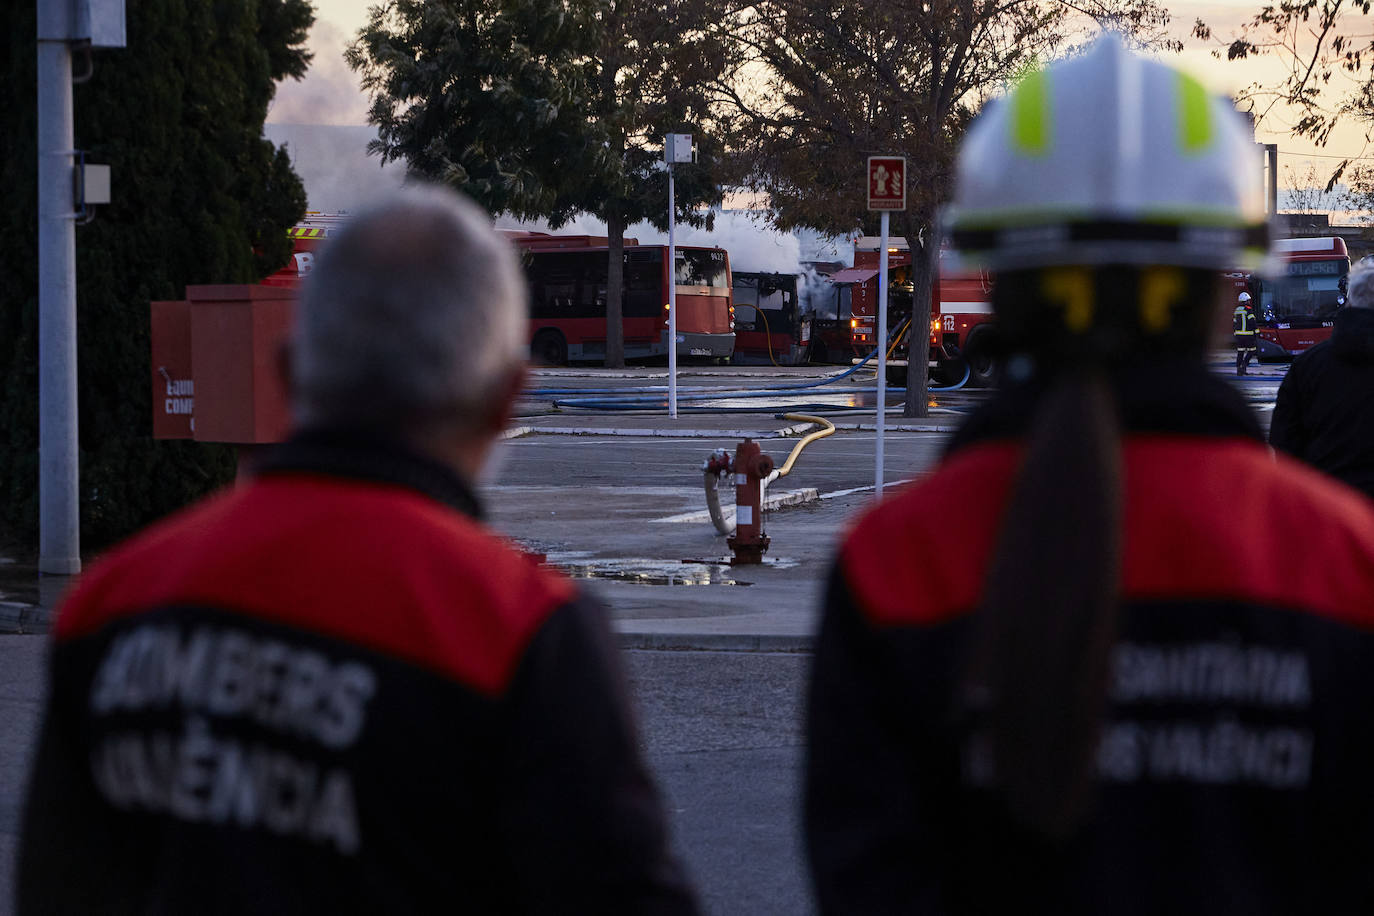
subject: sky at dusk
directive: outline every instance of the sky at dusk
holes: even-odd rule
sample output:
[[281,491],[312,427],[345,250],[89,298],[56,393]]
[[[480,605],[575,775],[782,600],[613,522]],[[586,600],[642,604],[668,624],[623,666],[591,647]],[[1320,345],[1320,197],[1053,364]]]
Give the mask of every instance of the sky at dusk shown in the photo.
[[[317,20],[308,42],[315,58],[305,79],[281,84],[268,119],[268,137],[291,144],[298,169],[311,187],[312,170],[327,177],[316,176],[312,190],[312,209],[321,194],[336,198],[355,180],[349,176],[369,164],[374,178],[379,167],[375,157],[367,157],[364,150],[371,133],[366,130],[299,132],[293,125],[320,125],[361,128],[366,126],[367,101],[354,74],[342,60],[343,49],[366,21],[368,9],[376,0],[315,0]],[[1234,94],[1254,82],[1274,83],[1283,73],[1272,57],[1236,63],[1215,58],[1212,52],[1236,33],[1262,4],[1256,0],[1208,0],[1204,2],[1177,1],[1165,4],[1172,14],[1171,31],[1187,43],[1183,53],[1165,55],[1203,80],[1214,91]],[[1362,126],[1346,124],[1323,149],[1292,138],[1283,112],[1276,112],[1259,125],[1257,141],[1278,144],[1282,152],[1280,182],[1285,185],[1305,183],[1309,171],[1324,178],[1341,157],[1374,156],[1374,144],[1367,144]],[[1214,38],[1208,45],[1189,36],[1194,21],[1200,18],[1211,26]],[[400,168],[392,166],[380,171],[385,177],[375,182],[380,191],[400,182]],[[337,209],[337,201],[319,201],[320,208]],[[319,190],[337,180],[340,190]],[[345,207],[359,202],[348,198]]]

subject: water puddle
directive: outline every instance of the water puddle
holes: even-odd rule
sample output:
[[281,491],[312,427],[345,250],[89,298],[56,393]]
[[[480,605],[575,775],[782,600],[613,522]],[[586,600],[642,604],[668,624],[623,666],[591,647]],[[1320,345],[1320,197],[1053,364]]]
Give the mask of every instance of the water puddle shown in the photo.
[[643,558],[579,559],[551,554],[548,563],[573,579],[595,579],[625,582],[630,584],[652,586],[697,586],[718,585],[747,587],[755,584],[747,577],[763,569],[784,569],[796,566],[798,561],[785,558],[765,558],[764,563],[757,566],[730,566],[728,558],[673,561]]

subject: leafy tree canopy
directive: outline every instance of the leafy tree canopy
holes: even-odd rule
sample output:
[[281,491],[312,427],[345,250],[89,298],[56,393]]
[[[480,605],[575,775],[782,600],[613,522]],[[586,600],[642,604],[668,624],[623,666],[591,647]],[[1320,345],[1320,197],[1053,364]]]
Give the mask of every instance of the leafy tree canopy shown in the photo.
[[807,227],[842,235],[861,227],[865,158],[874,154],[906,154],[910,169],[908,235],[918,234],[950,191],[952,156],[969,121],[984,101],[1039,63],[1072,49],[1100,27],[1115,27],[1136,42],[1153,47],[1178,47],[1165,33],[1169,15],[1152,0],[1098,0],[1089,4],[1014,0],[946,0],[896,5],[876,0],[769,0],[746,7],[730,26],[744,50],[733,71],[718,87],[719,99],[733,115],[732,149],[747,166],[746,185],[764,194],[779,228]]
[[[201,443],[151,440],[149,300],[181,299],[187,284],[253,282],[285,263],[291,254],[286,230],[304,214],[306,195],[284,152],[261,137],[276,80],[303,74],[311,58],[302,47],[314,13],[306,0],[141,0],[126,7],[128,48],[94,52],[94,77],[74,88],[75,142],[94,161],[112,165],[114,201],[77,232],[78,380],[82,533],[85,547],[101,547],[233,477],[233,451]],[[0,424],[8,433],[0,458],[0,519],[14,543],[33,543],[37,527],[37,330],[35,9],[31,2],[4,6],[3,106],[11,117],[0,137],[0,173],[11,200],[0,218],[0,274],[6,278],[0,309]]]
[[544,218],[557,227],[579,211],[584,196],[581,181],[607,171],[607,154],[587,116],[588,95],[594,72],[589,62],[598,38],[594,5],[580,0],[400,0],[371,8],[369,20],[345,54],[348,64],[362,76],[362,86],[371,96],[369,118],[380,134],[369,148],[385,161],[404,160],[411,174],[458,187],[494,213],[507,212],[522,218]]
[[616,366],[624,359],[620,334],[621,239],[626,225],[644,219],[666,226],[666,174],[661,164],[663,135],[672,131],[696,133],[701,163],[675,170],[679,216],[687,221],[700,222],[699,205],[720,202],[719,182],[710,169],[720,142],[699,128],[710,118],[704,86],[724,60],[720,34],[711,27],[715,0],[693,0],[665,5],[646,0],[401,0],[376,8],[346,55],[371,97],[370,119],[380,130],[372,149],[386,161],[404,158],[411,174],[453,185],[494,213],[544,219],[556,227],[581,212],[605,219],[611,241],[609,256],[607,364]]
[[[1370,36],[1370,0],[1284,0],[1260,7],[1238,35],[1218,40],[1214,56],[1243,61],[1260,55],[1279,63],[1281,75],[1272,81],[1255,82],[1237,96],[1240,103],[1249,105],[1259,126],[1277,119],[1291,120],[1291,134],[1324,147],[1342,123],[1362,126],[1364,144],[1369,144],[1374,116],[1374,69],[1370,68],[1374,42]],[[1360,165],[1347,178],[1350,188],[1347,202],[1361,209],[1374,198],[1374,170]],[[1325,191],[1330,194],[1355,160],[1345,159],[1335,163],[1326,180]],[[1196,21],[1193,35],[1205,40],[1215,37],[1205,21]]]

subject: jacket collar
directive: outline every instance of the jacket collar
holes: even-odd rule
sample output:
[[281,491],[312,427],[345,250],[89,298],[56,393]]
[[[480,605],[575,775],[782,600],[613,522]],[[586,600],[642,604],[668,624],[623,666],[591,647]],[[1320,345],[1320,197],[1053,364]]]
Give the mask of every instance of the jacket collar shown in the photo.
[[[1262,443],[1264,438],[1256,416],[1236,389],[1195,361],[1118,367],[1111,372],[1123,432],[1141,434],[1170,434],[1250,438]],[[1044,378],[1004,387],[974,412],[947,444],[946,454],[982,441],[1026,436],[1039,399],[1047,387]]]
[[393,484],[414,490],[467,516],[478,519],[482,518],[482,509],[470,485],[456,472],[444,464],[408,448],[392,438],[364,431],[336,429],[308,429],[295,432],[288,440],[269,451],[257,465],[254,472],[259,475],[302,473],[319,474],[363,481]]

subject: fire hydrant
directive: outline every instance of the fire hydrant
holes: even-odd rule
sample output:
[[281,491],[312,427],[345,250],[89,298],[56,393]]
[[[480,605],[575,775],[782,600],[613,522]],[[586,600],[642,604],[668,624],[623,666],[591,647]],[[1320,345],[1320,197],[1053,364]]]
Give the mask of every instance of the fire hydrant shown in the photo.
[[772,458],[762,452],[758,444],[747,438],[736,450],[732,464],[736,486],[736,523],[735,534],[727,538],[727,544],[734,553],[733,564],[760,564],[771,540],[763,533],[762,498],[763,480],[773,471],[774,465]]

